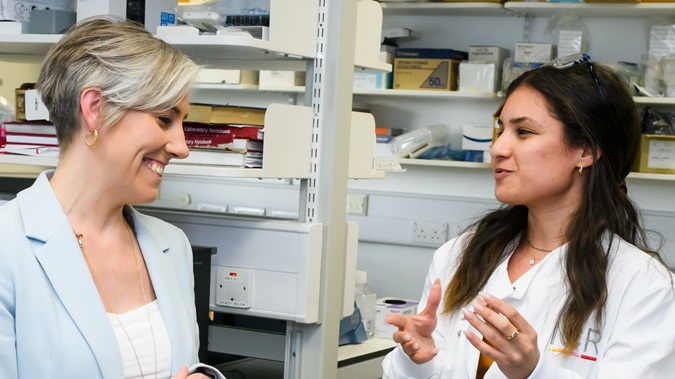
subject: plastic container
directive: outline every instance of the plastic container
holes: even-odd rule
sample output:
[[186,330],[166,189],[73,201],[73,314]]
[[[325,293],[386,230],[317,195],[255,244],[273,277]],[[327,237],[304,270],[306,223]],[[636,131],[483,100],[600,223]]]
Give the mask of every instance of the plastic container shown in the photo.
[[356,271],[355,280],[356,284],[355,289],[355,300],[360,311],[366,334],[371,338],[374,334],[375,314],[376,316],[375,308],[377,297],[376,293],[371,290],[367,285],[367,273],[364,271]]
[[389,145],[394,156],[402,158],[407,157],[422,148],[428,145],[432,146],[437,145],[442,145],[446,143],[449,135],[449,128],[445,125],[433,125],[426,127],[420,128],[400,135],[393,138]]

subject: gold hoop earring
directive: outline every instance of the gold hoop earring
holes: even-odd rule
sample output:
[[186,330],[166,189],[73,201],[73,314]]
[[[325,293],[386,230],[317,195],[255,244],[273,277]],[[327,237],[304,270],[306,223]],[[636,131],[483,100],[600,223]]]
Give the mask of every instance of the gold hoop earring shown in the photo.
[[99,133],[97,129],[94,129],[93,132],[93,140],[90,139],[90,136],[92,136],[92,133],[87,133],[85,136],[85,142],[88,146],[92,146],[97,142],[99,137]]
[[581,164],[579,164],[579,168],[578,171],[579,175],[582,175],[583,169],[583,165]]

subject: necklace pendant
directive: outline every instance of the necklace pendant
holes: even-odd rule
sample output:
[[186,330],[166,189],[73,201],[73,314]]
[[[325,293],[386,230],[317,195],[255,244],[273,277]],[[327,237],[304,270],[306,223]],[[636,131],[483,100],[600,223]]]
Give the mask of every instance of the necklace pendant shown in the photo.
[[530,265],[534,265],[535,261],[534,259],[530,260],[529,263]]

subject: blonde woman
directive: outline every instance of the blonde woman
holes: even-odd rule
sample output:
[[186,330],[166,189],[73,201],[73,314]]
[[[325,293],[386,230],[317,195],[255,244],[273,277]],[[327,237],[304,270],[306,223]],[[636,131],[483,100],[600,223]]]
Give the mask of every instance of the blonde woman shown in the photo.
[[[101,18],[87,20],[71,28],[49,52],[41,69],[37,85],[57,131],[61,151],[57,168],[40,174],[34,184],[0,209],[0,374],[2,378],[196,378],[223,377],[216,370],[197,363],[198,337],[194,301],[191,247],[183,231],[162,221],[140,214],[130,204],[147,203],[156,199],[165,166],[174,158],[182,158],[188,154],[181,124],[188,111],[189,89],[200,68],[171,46],[156,38],[139,26],[130,22]],[[188,368],[205,373],[188,374]]]

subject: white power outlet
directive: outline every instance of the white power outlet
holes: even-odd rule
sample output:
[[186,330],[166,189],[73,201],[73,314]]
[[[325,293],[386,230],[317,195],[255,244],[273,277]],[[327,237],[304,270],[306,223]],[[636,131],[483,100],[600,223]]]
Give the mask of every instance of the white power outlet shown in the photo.
[[216,289],[216,305],[240,308],[250,308],[252,300],[252,291],[251,270],[239,268],[221,266],[217,268]]
[[368,200],[368,194],[360,194],[348,193],[347,198],[347,214],[351,215],[362,216],[367,216]]
[[413,222],[412,240],[415,242],[439,246],[447,241],[448,233],[448,224],[441,222],[418,222]]

